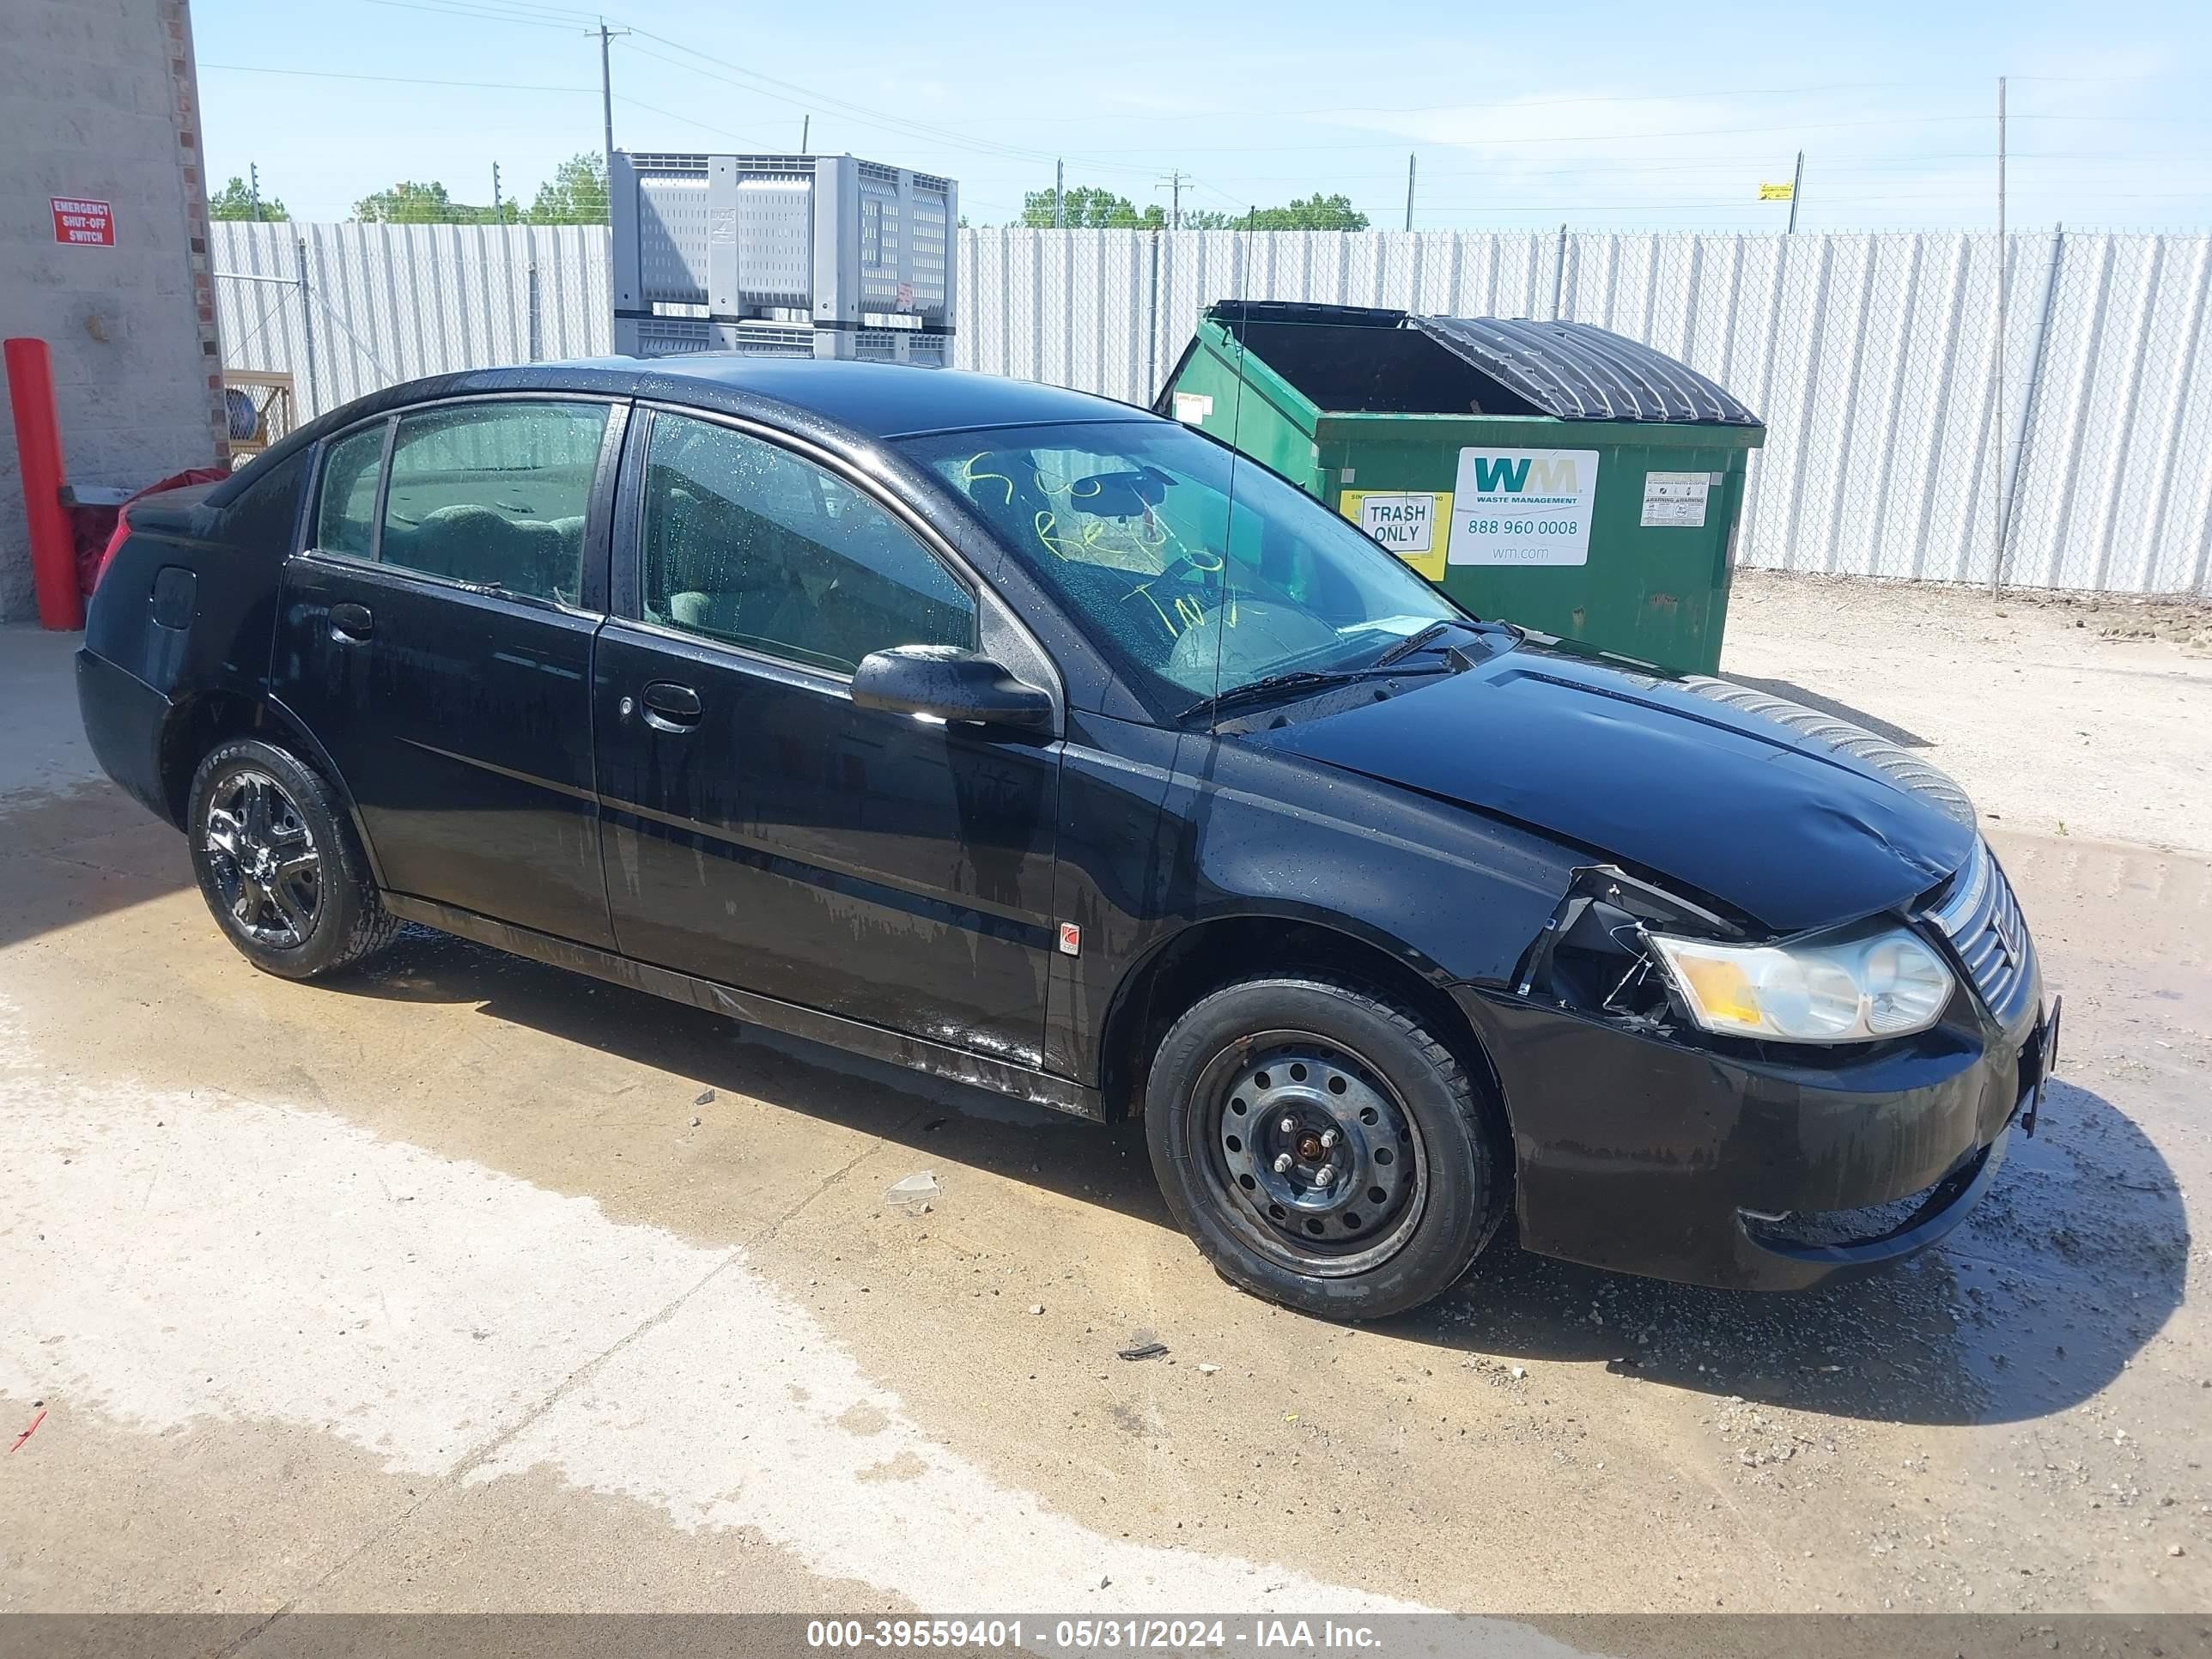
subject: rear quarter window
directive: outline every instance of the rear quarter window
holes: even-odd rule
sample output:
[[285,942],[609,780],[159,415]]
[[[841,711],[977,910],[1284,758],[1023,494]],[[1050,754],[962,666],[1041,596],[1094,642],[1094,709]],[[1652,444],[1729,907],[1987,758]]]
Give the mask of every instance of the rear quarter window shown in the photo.
[[309,452],[303,448],[262,472],[263,463],[250,464],[245,485],[223,510],[222,537],[224,542],[246,550],[283,557],[294,550],[299,526],[301,500],[308,471]]
[[326,445],[313,545],[319,550],[365,559],[374,557],[376,494],[380,474],[387,422],[380,421],[346,434]]

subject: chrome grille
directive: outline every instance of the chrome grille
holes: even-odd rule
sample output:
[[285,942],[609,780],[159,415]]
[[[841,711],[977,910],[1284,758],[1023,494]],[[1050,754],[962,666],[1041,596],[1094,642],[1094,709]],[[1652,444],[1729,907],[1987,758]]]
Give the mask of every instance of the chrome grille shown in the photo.
[[1978,838],[1972,856],[1954,876],[1930,917],[1951,941],[1984,1003],[2000,1020],[2009,1024],[2035,981],[2033,945],[2013,891],[1987,844]]

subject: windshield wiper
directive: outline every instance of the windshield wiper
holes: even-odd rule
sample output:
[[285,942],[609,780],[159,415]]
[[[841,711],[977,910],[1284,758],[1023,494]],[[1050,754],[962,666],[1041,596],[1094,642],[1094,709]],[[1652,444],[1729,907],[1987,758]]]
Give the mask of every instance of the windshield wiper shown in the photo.
[[1383,652],[1370,666],[1379,668],[1400,662],[1428,647],[1452,629],[1463,629],[1477,632],[1483,631],[1484,624],[1464,617],[1445,617],[1431,623],[1401,640]]
[[[1325,686],[1352,683],[1389,673],[1377,664],[1355,669],[1328,671],[1298,670],[1270,675],[1201,700],[1182,711],[1176,718],[1179,723],[1205,713],[1218,713],[1224,709]],[[1425,675],[1444,672],[1443,665],[1411,670],[1413,673]]]

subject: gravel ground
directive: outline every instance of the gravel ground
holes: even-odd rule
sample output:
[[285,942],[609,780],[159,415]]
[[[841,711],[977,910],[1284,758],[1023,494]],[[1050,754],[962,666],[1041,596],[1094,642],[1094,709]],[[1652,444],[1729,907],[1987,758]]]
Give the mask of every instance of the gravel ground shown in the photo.
[[2020,831],[2130,842],[2165,848],[2212,853],[2212,605],[2083,600],[2049,595],[2009,595],[1997,603],[1979,589],[1741,571],[1735,580],[1723,674],[1844,715],[1914,749],[1964,783],[1990,821]]

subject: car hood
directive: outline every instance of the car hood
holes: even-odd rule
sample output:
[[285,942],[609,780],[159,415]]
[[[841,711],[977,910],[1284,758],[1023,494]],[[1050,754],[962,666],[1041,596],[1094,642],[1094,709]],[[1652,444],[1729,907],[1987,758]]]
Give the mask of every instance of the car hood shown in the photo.
[[1526,643],[1457,674],[1416,683],[1401,694],[1252,732],[1247,740],[1443,799],[1551,834],[1729,908],[1780,934],[1854,921],[1912,901],[1966,861],[1976,834],[1933,802],[1872,767],[1763,715],[1715,701],[1683,682],[1622,672]]

